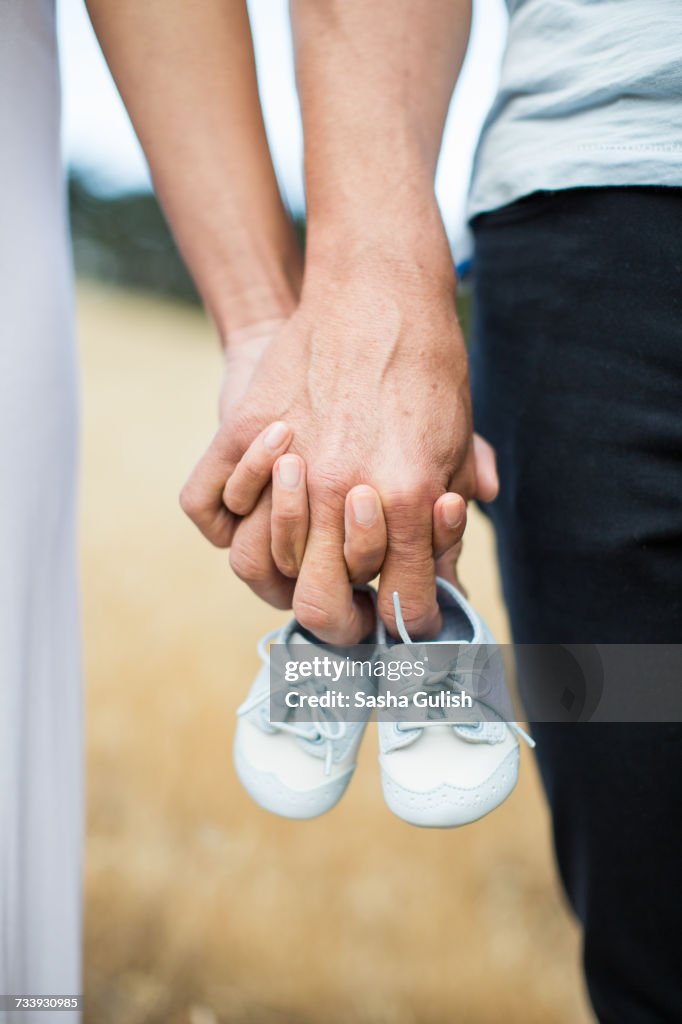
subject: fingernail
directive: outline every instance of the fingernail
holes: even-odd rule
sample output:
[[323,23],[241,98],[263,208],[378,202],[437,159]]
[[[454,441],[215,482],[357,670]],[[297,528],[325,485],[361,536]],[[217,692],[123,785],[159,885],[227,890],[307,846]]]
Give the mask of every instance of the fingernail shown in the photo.
[[271,452],[277,451],[283,442],[288,432],[288,428],[286,424],[282,422],[275,422],[269,429],[265,435],[263,441],[264,446]]
[[294,491],[298,486],[301,478],[300,464],[297,457],[289,455],[281,458],[277,464],[280,484],[286,490]]
[[376,498],[372,494],[365,492],[360,492],[352,495],[351,501],[354,518],[359,525],[366,526],[370,526],[376,521],[378,512]]
[[442,503],[443,516],[446,526],[451,529],[458,527],[462,523],[464,516],[462,509],[461,502],[456,499],[452,498]]

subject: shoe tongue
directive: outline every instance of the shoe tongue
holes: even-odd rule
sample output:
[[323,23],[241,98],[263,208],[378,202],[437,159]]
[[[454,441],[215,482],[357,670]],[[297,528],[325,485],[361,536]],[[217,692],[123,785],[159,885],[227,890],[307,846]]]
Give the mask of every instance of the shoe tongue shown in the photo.
[[[442,617],[442,629],[436,637],[428,641],[416,639],[412,640],[410,646],[418,647],[433,644],[470,644],[483,642],[481,628],[477,619],[462,597],[450,585],[439,579],[437,583],[437,592],[438,602]],[[388,648],[406,644],[404,640],[388,637]]]
[[477,627],[465,610],[445,589],[439,586],[439,605],[443,620],[443,627],[435,642],[441,643],[472,643],[477,636]]
[[478,723],[458,723],[454,725],[455,732],[468,742],[473,743],[496,743],[504,740],[505,730],[505,726],[503,722],[485,720]]

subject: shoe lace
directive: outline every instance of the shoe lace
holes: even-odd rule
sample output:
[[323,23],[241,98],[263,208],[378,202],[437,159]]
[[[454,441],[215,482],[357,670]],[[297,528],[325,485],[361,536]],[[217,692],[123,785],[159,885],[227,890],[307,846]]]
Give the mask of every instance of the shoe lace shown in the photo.
[[[309,723],[293,722],[274,722],[268,718],[270,728],[277,732],[287,733],[311,743],[325,742],[324,771],[326,776],[330,774],[333,761],[334,744],[345,737],[347,730],[346,723],[338,719],[331,713],[331,709],[320,709],[311,707],[310,712],[314,721]],[[285,686],[274,689],[268,688],[264,692],[249,699],[239,708],[238,714],[245,715],[270,701],[271,697],[288,692]],[[270,665],[269,647],[280,635],[280,630],[276,629],[261,637],[257,646],[259,656],[264,664]],[[311,695],[317,695],[322,687],[326,690],[326,684],[316,677],[309,677],[290,684]]]
[[[445,685],[449,688],[460,693],[468,693],[457,672],[455,666],[447,666],[439,670],[429,669],[419,681],[408,686],[403,692],[410,694],[420,691],[426,686]],[[535,740],[515,721],[503,721],[495,707],[480,697],[473,697],[474,702],[489,711],[516,736],[521,739],[532,749],[536,746]],[[413,643],[405,624],[400,602],[399,594],[396,590],[392,595],[398,633],[404,644],[409,645]],[[417,724],[410,723],[409,729],[420,730],[437,726],[442,727],[444,723],[442,718],[429,720]],[[453,723],[459,728],[479,729],[487,724],[493,724],[487,719],[481,722],[469,722]],[[407,731],[397,723],[396,728],[401,732]]]

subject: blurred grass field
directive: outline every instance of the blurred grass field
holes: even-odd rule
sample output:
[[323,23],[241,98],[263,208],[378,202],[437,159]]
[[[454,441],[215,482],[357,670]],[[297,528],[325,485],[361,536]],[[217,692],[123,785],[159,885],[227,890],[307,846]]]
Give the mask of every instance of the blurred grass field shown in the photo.
[[[482,822],[457,831],[421,831],[393,819],[381,800],[374,726],[368,731],[356,777],[343,803],[326,817],[306,824],[278,820],[253,805],[237,784],[229,757],[235,711],[257,667],[256,639],[286,617],[259,603],[230,573],[226,554],[212,550],[183,517],[177,503],[178,488],[215,428],[219,356],[210,328],[201,314],[184,306],[81,284],[78,299],[84,402],[82,525],[87,707],[88,822],[86,861],[85,1017],[88,1024],[560,1024],[588,1022],[579,970],[579,938],[559,893],[551,852],[549,823],[532,757],[524,750],[521,782],[509,802]],[[488,523],[472,512],[461,573],[473,600],[503,640],[508,634],[495,571]]]

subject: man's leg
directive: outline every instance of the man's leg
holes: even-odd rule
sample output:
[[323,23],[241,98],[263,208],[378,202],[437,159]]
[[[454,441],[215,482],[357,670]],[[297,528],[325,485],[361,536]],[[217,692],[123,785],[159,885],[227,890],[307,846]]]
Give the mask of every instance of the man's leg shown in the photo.
[[[0,144],[2,151],[0,190],[0,605],[0,995],[72,995],[80,992],[80,881],[82,818],[82,736],[75,537],[76,501],[76,394],[70,275],[59,136],[59,90],[53,2],[34,0],[30,3],[0,3]],[[74,1021],[78,1014],[0,1010],[0,1022]]]
[[[673,643],[682,641],[682,190],[638,189],[584,189],[534,196],[477,220],[476,226],[476,305],[473,361],[476,428],[497,447],[502,493],[492,509],[505,591],[517,643]],[[600,1020],[622,1024],[682,1020],[682,912],[678,880],[682,854],[682,725],[536,725],[537,755],[553,815],[556,850],[564,886],[585,930],[585,968],[590,993]]]

